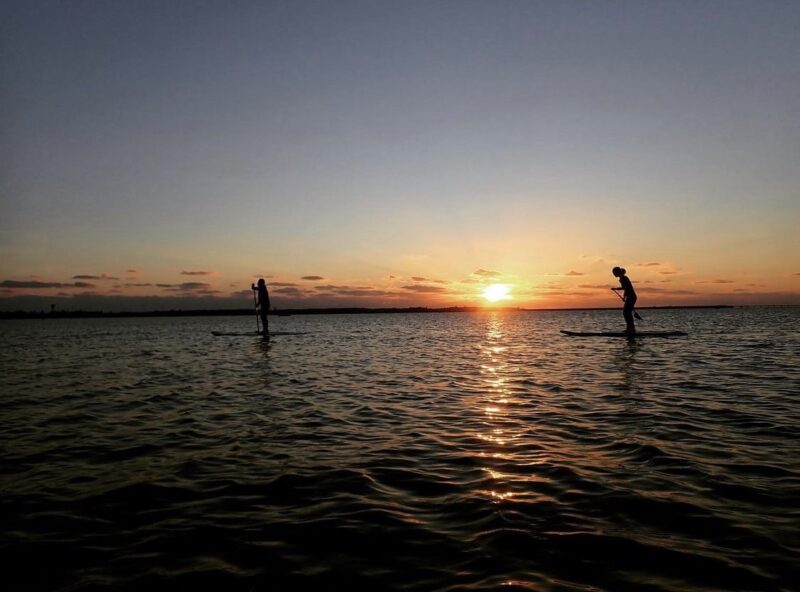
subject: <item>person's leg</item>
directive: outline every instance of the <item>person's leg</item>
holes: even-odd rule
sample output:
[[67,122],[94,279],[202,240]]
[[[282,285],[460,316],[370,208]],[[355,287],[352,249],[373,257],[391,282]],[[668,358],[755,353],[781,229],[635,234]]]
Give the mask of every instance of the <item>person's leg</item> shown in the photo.
[[633,313],[633,307],[626,304],[623,309],[623,314],[626,324],[626,332],[631,333],[635,333],[635,327]]
[[267,314],[266,314],[262,312],[260,315],[262,323],[262,327],[263,331],[264,334],[268,334],[268,319]]

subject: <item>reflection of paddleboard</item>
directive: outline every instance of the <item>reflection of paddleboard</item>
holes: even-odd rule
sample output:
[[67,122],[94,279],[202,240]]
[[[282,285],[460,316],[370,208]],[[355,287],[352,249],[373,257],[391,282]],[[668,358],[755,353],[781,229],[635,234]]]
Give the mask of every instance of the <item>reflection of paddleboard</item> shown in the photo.
[[[212,336],[245,336],[264,337],[263,333],[251,332],[230,332],[212,331]],[[302,335],[306,333],[300,332],[270,332],[268,336],[270,337],[275,336]]]
[[637,332],[632,336],[624,332],[580,332],[561,330],[561,333],[567,336],[592,337],[664,337],[687,336],[687,333],[679,331],[651,331]]

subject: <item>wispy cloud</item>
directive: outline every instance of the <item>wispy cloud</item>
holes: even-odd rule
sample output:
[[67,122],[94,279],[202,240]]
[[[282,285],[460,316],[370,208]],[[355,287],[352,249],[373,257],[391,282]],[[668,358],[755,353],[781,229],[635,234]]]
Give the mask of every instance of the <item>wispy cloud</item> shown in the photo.
[[270,288],[275,287],[297,287],[297,283],[285,282],[271,282],[269,285]]
[[197,271],[190,271],[184,270],[180,272],[180,275],[191,276],[208,276],[213,275],[217,272],[211,271],[205,271],[201,270]]
[[[451,283],[445,280],[434,279],[418,276],[411,276],[411,280],[415,282],[430,282],[440,284],[448,284]],[[473,280],[469,283],[475,283],[476,280]]]
[[394,296],[396,293],[365,287],[355,287],[357,288],[343,289],[336,290],[333,294],[339,296],[354,297],[358,298],[367,297],[381,297]]
[[606,258],[602,256],[596,255],[592,255],[582,254],[579,259],[589,261],[592,263],[606,263]]
[[647,286],[636,289],[639,292],[646,293],[650,293],[662,295],[695,295],[698,293],[690,290],[678,289],[674,290],[656,287]]
[[434,286],[419,284],[414,285],[402,286],[402,289],[411,291],[419,293],[442,293],[446,292],[446,288],[439,286]]
[[127,283],[123,285],[126,287],[150,287],[154,285],[151,283]]
[[315,281],[321,281],[326,279],[322,276],[316,275],[309,275],[307,276],[302,276],[301,278],[302,280]]
[[675,271],[659,271],[660,274],[665,275],[673,275],[678,273]]
[[598,284],[582,284],[578,286],[579,288],[588,289],[602,289],[606,290],[611,288],[607,285]]
[[85,280],[119,280],[119,277],[110,276],[104,273],[100,275],[87,275],[85,274],[72,276],[72,279]]
[[583,273],[572,270],[571,270],[563,275],[573,277],[581,276],[586,275]]
[[300,289],[294,286],[281,286],[273,290],[273,293],[283,295],[296,297],[300,298],[305,297],[306,294]]
[[643,267],[653,267],[663,265],[659,262],[646,262],[644,263],[637,263],[636,266]]
[[697,284],[710,284],[708,283],[717,284],[731,284],[736,282],[732,280],[722,279],[715,279],[713,280],[703,280],[695,282]]
[[472,273],[475,275],[485,277],[494,277],[502,275],[499,271],[487,270],[481,268]]
[[165,284],[157,284],[157,286],[162,288],[166,291],[177,292],[191,292],[208,293],[212,288],[211,284],[199,282],[185,282],[177,285]]
[[70,283],[54,282],[46,282],[30,280],[16,281],[18,280],[4,280],[0,285],[1,288],[20,289],[37,289],[60,288],[69,288],[71,287],[82,288],[97,287],[93,284],[81,281],[79,282]]
[[319,285],[313,287],[317,292],[316,296],[351,297],[361,298],[364,297],[381,297],[394,296],[399,295],[395,292],[386,291],[367,286],[358,286],[354,287],[345,285]]

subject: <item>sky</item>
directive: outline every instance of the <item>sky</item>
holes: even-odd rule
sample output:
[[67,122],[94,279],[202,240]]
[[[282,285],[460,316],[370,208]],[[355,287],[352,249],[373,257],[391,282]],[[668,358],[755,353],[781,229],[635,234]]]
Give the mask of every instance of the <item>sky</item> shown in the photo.
[[[535,307],[616,306],[612,266],[624,266],[637,289],[640,306],[679,304],[800,304],[800,3],[793,1],[616,2],[456,1],[27,1],[0,4],[0,310],[54,304],[61,308],[135,309],[250,306],[250,284],[264,276],[278,308],[325,306],[508,306]],[[483,290],[499,283],[508,296],[491,304]]]

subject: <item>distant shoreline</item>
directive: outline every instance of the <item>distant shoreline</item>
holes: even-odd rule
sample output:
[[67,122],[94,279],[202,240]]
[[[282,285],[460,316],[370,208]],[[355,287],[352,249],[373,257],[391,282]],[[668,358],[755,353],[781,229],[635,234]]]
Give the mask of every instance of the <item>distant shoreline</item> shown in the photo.
[[[435,308],[419,307],[397,308],[367,308],[349,307],[347,308],[315,308],[276,310],[270,311],[269,316],[283,316],[329,314],[376,314],[399,313],[466,313],[496,311],[509,312],[555,312],[619,310],[620,307],[533,308],[517,308],[505,307],[495,308],[473,307],[455,307]],[[250,316],[254,314],[253,309],[212,309],[208,310],[172,310],[133,312],[75,311],[12,311],[0,312],[0,320],[19,319],[99,318],[154,317],[228,316]],[[713,305],[661,306],[642,307],[637,310],[715,309],[734,308],[734,305]]]

